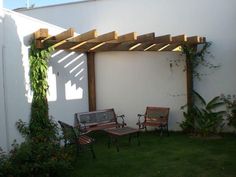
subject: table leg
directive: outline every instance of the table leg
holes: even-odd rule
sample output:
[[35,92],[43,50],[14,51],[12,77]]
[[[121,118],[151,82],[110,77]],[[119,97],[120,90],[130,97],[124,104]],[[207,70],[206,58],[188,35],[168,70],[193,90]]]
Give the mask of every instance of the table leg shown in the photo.
[[118,139],[119,138],[115,137],[115,143],[117,151],[118,152],[119,152],[119,148]]
[[108,141],[108,148],[110,148],[112,140],[112,138],[113,137],[109,136]]
[[129,134],[129,144],[131,141],[131,134]]

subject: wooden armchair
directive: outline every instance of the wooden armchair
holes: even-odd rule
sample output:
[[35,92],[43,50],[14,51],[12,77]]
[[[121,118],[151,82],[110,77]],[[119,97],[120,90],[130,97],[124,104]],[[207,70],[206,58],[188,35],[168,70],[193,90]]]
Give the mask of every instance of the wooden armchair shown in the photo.
[[[137,125],[139,126],[139,129],[143,129],[147,130],[147,126],[160,128],[161,132],[161,136],[162,134],[165,129],[169,137],[168,124],[169,112],[169,108],[165,107],[147,107],[144,115],[138,114],[138,121]],[[141,121],[141,119],[143,116],[143,121]]]
[[72,126],[65,123],[61,121],[58,121],[62,129],[63,134],[65,143],[65,147],[66,146],[73,144],[77,145],[77,151],[78,153],[82,151],[87,149],[91,151],[93,158],[96,158],[93,148],[94,139],[90,137],[85,134],[83,134],[78,131]]

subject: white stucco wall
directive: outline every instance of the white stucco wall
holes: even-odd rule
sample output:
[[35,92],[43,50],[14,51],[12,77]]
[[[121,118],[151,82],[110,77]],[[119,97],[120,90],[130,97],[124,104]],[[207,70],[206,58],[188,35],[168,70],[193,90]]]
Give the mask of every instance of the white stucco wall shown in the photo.
[[[236,10],[235,12],[236,1],[232,0],[214,0],[177,0],[100,0],[82,3],[76,3],[60,6],[54,6],[23,11],[20,12],[49,22],[66,28],[73,27],[80,33],[96,28],[100,34],[115,30],[122,34],[135,31],[141,34],[154,32],[158,35],[168,34],[177,35],[184,33],[189,36],[194,35],[206,36],[208,41],[212,41],[213,45],[211,46],[210,51],[214,58],[208,57],[207,60],[214,64],[221,64],[221,68],[218,71],[206,70],[201,71],[208,76],[203,76],[201,81],[195,81],[195,89],[208,100],[222,93],[232,95],[236,93],[236,80],[234,67],[236,66],[236,35],[235,31],[236,27]],[[117,112],[126,114],[129,124],[134,126],[137,120],[136,114],[144,111],[146,105],[167,106],[171,107],[170,122],[170,128],[174,130],[179,129],[177,122],[182,119],[182,114],[179,108],[186,103],[186,86],[183,62],[178,62],[178,67],[174,64],[171,70],[169,66],[170,60],[182,58],[178,54],[147,52],[146,53],[136,52],[127,53],[121,52],[113,52],[111,53],[100,53],[96,55],[96,73],[97,95],[97,105],[98,109],[110,107],[114,107]]]
[[4,48],[3,39],[3,19],[4,15],[2,10],[0,10],[0,123],[0,141],[3,149],[6,149],[7,147],[7,143],[6,128],[5,105],[4,91],[3,78],[4,78],[3,75],[4,74],[3,69],[4,68],[3,63],[3,52]]
[[[0,106],[1,121],[0,128],[1,133],[0,146],[9,149],[10,145],[14,139],[20,141],[21,137],[18,132],[15,126],[16,121],[20,119],[27,122],[29,121],[30,113],[30,107],[32,95],[29,86],[29,70],[28,51],[32,35],[36,31],[40,28],[48,28],[51,35],[56,34],[66,30],[20,14],[6,10],[1,10],[1,12],[4,16],[4,23],[0,22],[1,25],[0,30],[0,35],[4,34],[1,38],[1,47],[4,43],[4,54],[2,55],[0,64],[1,70],[0,85],[1,89],[0,94],[1,99]],[[57,120],[62,120],[71,124],[73,124],[73,117],[75,112],[80,111],[88,110],[87,93],[86,61],[84,56],[78,53],[68,53],[59,51],[53,55],[50,61],[49,76],[49,114],[53,116]],[[3,98],[5,95],[5,102],[6,108],[4,111],[4,105]],[[4,76],[2,73],[2,67],[4,72]],[[3,86],[5,90],[5,94],[3,91]]]

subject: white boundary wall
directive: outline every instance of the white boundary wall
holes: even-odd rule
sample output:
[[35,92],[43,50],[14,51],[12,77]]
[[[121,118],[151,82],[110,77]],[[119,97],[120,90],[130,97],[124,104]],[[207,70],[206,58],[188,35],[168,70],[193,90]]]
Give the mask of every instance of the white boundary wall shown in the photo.
[[6,130],[5,107],[4,89],[3,80],[4,76],[3,78],[4,71],[3,73],[3,62],[2,58],[3,54],[3,17],[4,15],[2,11],[0,11],[0,136],[0,141],[3,147],[2,148],[6,149],[7,142],[6,135]]
[[[154,32],[158,35],[170,34],[175,35],[184,33],[189,36],[194,35],[206,36],[208,41],[213,41],[210,51],[215,58],[206,58],[212,63],[222,65],[218,71],[204,70],[203,73],[208,75],[202,77],[201,81],[195,81],[195,89],[208,100],[222,93],[232,95],[236,94],[236,79],[235,75],[236,57],[236,21],[235,0],[214,0],[176,0],[99,0],[88,2],[76,3],[25,10],[20,12],[66,28],[73,27],[80,33],[96,28],[100,34],[115,30],[122,34],[135,31],[141,34],[150,32]],[[135,126],[136,118],[137,113],[143,112],[146,105],[166,106],[170,106],[171,110],[170,119],[170,127],[173,131],[179,129],[177,122],[182,119],[182,112],[178,109],[186,103],[186,83],[183,59],[180,55],[168,53],[142,52],[108,52],[96,54],[96,69],[97,101],[98,109],[114,107],[117,113],[123,113],[127,115],[127,120],[130,125]],[[177,66],[173,62],[173,68],[170,68],[170,62],[178,59]]]
[[[0,131],[1,135],[0,142],[0,146],[8,150],[14,139],[21,141],[21,137],[18,132],[15,126],[16,121],[20,119],[24,121],[28,122],[30,115],[30,107],[32,96],[29,86],[29,68],[28,51],[33,32],[37,31],[40,28],[48,28],[51,34],[57,34],[65,30],[56,26],[37,20],[27,16],[3,9],[0,9],[0,35],[1,39],[0,62],[0,112]],[[49,76],[49,114],[53,116],[56,120],[62,120],[71,124],[73,124],[73,114],[78,111],[83,111],[88,110],[87,93],[87,78],[86,61],[84,55],[74,53],[56,52],[50,61]],[[74,61],[69,63],[72,59]]]

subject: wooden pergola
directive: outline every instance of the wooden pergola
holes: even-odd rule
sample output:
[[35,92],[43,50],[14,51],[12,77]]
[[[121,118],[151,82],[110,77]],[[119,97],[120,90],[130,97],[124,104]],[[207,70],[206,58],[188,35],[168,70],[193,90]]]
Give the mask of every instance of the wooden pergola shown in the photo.
[[[120,35],[115,31],[100,35],[98,35],[96,30],[92,30],[85,33],[76,36],[74,30],[71,28],[61,33],[53,36],[48,35],[48,29],[40,29],[34,33],[36,46],[38,49],[43,48],[45,44],[49,44],[53,46],[57,50],[63,50],[79,52],[86,53],[87,55],[88,84],[89,100],[89,110],[91,111],[96,110],[96,96],[95,73],[95,52],[118,51],[142,51],[146,52],[150,51],[154,52],[169,51],[181,51],[181,46],[187,45],[196,49],[197,45],[202,44],[206,42],[206,38],[199,36],[194,36],[188,37],[185,35],[171,36],[170,34],[161,36],[155,36],[155,33],[150,33],[141,35],[137,35],[137,33],[133,32],[124,35]],[[192,92],[193,88],[192,67],[190,59],[186,58],[186,62],[187,70],[186,74],[187,82],[187,102],[188,106],[192,106]]]

